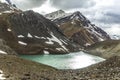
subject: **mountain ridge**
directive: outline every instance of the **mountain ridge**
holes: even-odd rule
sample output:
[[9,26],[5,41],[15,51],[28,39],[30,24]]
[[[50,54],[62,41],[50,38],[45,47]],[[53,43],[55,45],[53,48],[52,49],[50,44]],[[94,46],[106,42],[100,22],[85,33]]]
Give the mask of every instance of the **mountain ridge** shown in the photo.
[[[65,14],[52,19],[51,18],[52,14],[54,16],[55,14],[56,17],[55,12],[53,12],[54,14],[53,14],[51,13],[46,15],[46,18],[50,19],[58,25],[58,26],[63,32],[71,41],[76,43],[82,46],[83,47],[85,47],[89,44],[90,45],[95,43],[96,42],[102,41],[110,39],[109,35],[104,31],[100,28],[91,23],[83,14],[78,11],[77,11],[73,13],[63,13]],[[61,14],[58,14],[58,16],[59,15]],[[56,11],[58,13],[59,11],[58,12]]]

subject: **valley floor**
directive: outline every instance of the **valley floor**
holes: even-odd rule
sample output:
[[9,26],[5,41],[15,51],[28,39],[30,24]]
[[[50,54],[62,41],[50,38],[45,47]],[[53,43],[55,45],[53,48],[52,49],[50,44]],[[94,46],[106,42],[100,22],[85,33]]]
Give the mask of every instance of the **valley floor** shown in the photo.
[[[3,79],[6,78],[5,80],[120,80],[120,57],[116,56],[109,59],[105,61],[91,66],[80,70],[58,70],[52,67],[41,64],[34,62],[26,60],[20,58],[15,56],[5,55],[0,55],[0,69],[2,72],[2,73],[0,72],[0,77],[4,78]],[[2,77],[1,75],[2,74]]]

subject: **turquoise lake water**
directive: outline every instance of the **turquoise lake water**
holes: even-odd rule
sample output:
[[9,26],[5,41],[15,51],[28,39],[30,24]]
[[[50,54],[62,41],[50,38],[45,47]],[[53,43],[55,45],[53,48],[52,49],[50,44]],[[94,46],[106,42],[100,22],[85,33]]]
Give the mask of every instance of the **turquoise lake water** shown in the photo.
[[73,53],[62,55],[49,55],[51,54],[47,55],[21,55],[20,57],[30,60],[40,63],[41,63],[54,67],[58,69],[78,69],[86,67],[91,65],[105,60],[105,59],[95,56],[87,54],[83,52],[75,52],[77,53]]

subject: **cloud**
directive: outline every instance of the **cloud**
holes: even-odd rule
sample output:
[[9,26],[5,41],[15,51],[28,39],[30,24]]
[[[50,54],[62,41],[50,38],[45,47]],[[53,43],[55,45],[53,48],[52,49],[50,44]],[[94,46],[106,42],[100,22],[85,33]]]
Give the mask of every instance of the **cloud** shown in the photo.
[[57,9],[56,8],[51,6],[50,4],[50,0],[47,0],[42,6],[35,8],[32,9],[36,12],[39,12],[41,14],[45,14],[56,11]]
[[118,23],[119,25],[120,21],[120,14],[116,14],[111,12],[109,13],[104,14],[104,16],[100,19],[97,21],[102,22],[108,24],[117,24]]
[[31,9],[34,8],[39,7],[46,1],[48,0],[11,0],[12,2],[13,3],[17,5],[17,7],[18,7],[23,10]]
[[86,8],[94,6],[95,4],[94,0],[51,0],[51,5],[53,5],[53,6],[58,8],[67,10],[68,9],[81,8]]
[[112,34],[116,35],[120,35],[120,25],[118,24],[114,24],[116,25],[111,25],[111,27],[110,28],[106,28],[106,30],[110,35],[114,35]]

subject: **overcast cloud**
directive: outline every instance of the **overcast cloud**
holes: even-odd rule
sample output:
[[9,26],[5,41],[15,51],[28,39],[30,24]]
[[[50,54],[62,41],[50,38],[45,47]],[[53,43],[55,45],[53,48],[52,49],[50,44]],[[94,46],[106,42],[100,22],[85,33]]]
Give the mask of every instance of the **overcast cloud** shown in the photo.
[[48,1],[46,0],[11,0],[13,3],[17,5],[17,7],[18,7],[23,10],[34,8],[39,7],[43,4],[44,4],[45,1]]
[[120,5],[120,0],[10,0],[14,3],[20,8],[24,10],[31,9],[42,14],[49,13],[56,10],[61,9],[62,9],[68,12],[76,11],[77,10],[81,12],[89,19],[94,23],[105,30],[110,34],[116,34],[120,35],[120,9],[119,11]]
[[91,7],[95,5],[95,1],[91,0],[51,0],[51,5],[53,5],[55,7],[67,10],[68,9],[81,8],[86,8]]

